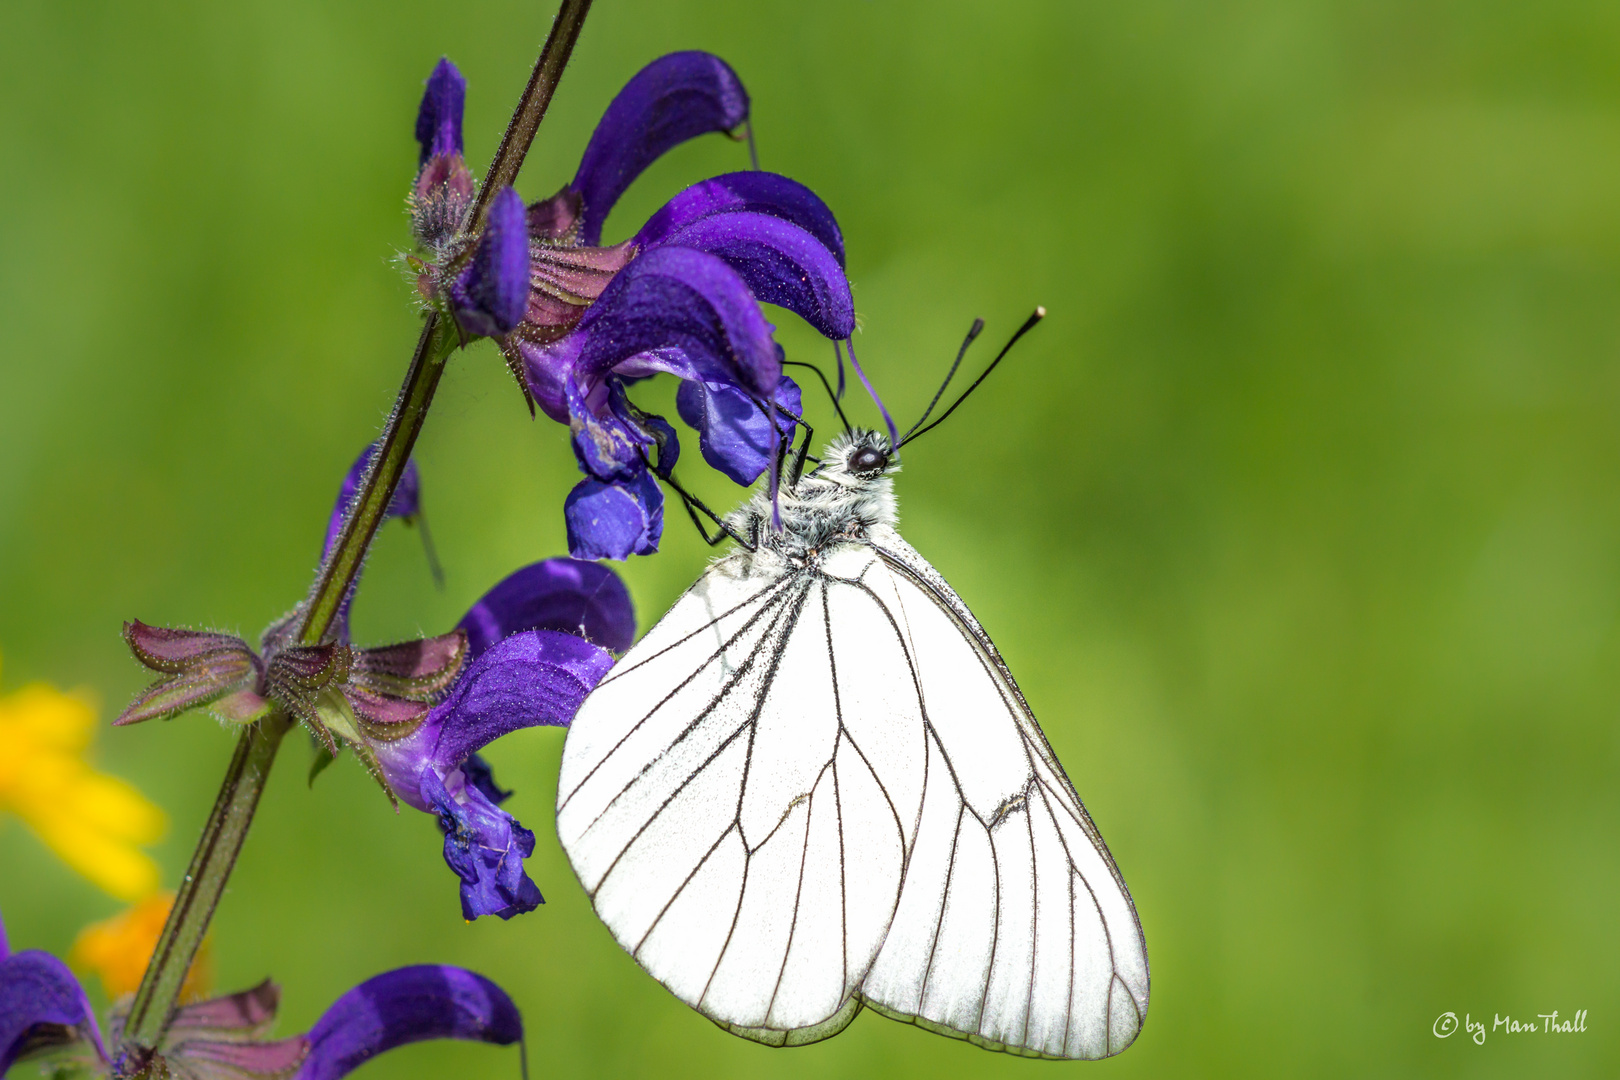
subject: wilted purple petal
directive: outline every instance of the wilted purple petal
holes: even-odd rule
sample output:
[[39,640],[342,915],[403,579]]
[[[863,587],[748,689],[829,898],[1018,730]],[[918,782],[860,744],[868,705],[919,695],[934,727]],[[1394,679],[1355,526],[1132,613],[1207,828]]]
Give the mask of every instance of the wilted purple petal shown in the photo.
[[529,245],[524,207],[520,195],[508,186],[497,194],[490,205],[484,230],[471,261],[450,286],[451,301],[457,321],[469,332],[486,336],[500,336],[510,331],[523,319],[528,303],[530,287]]
[[620,484],[588,478],[572,489],[565,501],[565,515],[570,553],[577,558],[622,560],[633,554],[651,554],[657,550],[663,523],[663,494],[653,476],[645,472],[633,480]]
[[88,1039],[103,1062],[105,1053],[93,1013],[79,982],[59,959],[39,950],[24,950],[0,960],[0,1076],[4,1074],[15,1062],[34,1053]]
[[626,84],[605,112],[588,145],[571,187],[583,197],[579,242],[593,246],[599,242],[602,225],[618,198],[649,164],[675,145],[701,134],[734,130],[748,118],[749,100],[741,81],[725,62],[704,51],[670,53],[647,65]]
[[779,174],[760,171],[746,171],[727,174],[702,181],[683,190],[656,212],[635,236],[634,242],[644,249],[668,243],[673,233],[698,220],[717,214],[736,212],[765,213],[800,226],[818,239],[834,256],[841,268],[845,262],[844,241],[835,218],[823,201],[804,185]]
[[523,1038],[522,1018],[509,996],[490,980],[467,970],[448,966],[422,965],[394,970],[374,977],[345,993],[329,1008],[307,1035],[312,1047],[295,1080],[338,1080],[380,1053],[413,1042],[437,1038],[452,1038],[508,1045]]
[[466,81],[454,64],[442,57],[427,81],[416,124],[415,135],[421,146],[419,167],[433,156],[463,153],[462,125],[465,97]]
[[[752,484],[769,466],[781,438],[791,438],[796,425],[792,420],[777,414],[775,422],[748,396],[733,386],[686,381],[682,383],[677,393],[677,406],[682,419],[700,433],[700,451],[709,464],[743,487]],[[776,393],[776,401],[796,416],[802,415],[800,390],[789,377],[783,376]]]
[[458,625],[467,635],[469,659],[475,659],[494,644],[517,631],[543,629],[579,635],[601,647],[623,653],[634,640],[634,613],[628,590],[615,572],[596,563],[569,558],[554,558],[528,565],[505,578],[487,593],[467,613]]
[[[323,562],[341,531],[344,515],[358,493],[377,446],[375,442],[366,447],[355,461],[345,477],[330,518],[322,553]],[[413,517],[420,512],[420,479],[414,460],[408,460],[383,519]]]
[[513,817],[489,801],[478,787],[464,783],[455,795],[450,794],[437,775],[430,770],[423,773],[421,787],[444,835],[443,857],[461,881],[460,894],[463,917],[470,921],[487,914],[505,919],[530,911],[545,900],[524,869],[522,861],[533,853],[535,837]]
[[735,383],[764,397],[773,391],[782,370],[770,326],[745,282],[723,259],[694,249],[670,246],[646,252],[615,277],[596,304],[588,310],[574,333],[581,339],[572,375],[586,385],[602,378],[619,363],[636,356],[641,365],[630,374],[641,375],[663,370],[688,378]]
[[821,240],[797,225],[765,213],[740,211],[704,217],[673,232],[667,243],[697,249],[719,256],[741,275],[758,301],[775,304],[792,310],[829,339],[847,339],[855,330],[853,302],[848,281],[838,260]]

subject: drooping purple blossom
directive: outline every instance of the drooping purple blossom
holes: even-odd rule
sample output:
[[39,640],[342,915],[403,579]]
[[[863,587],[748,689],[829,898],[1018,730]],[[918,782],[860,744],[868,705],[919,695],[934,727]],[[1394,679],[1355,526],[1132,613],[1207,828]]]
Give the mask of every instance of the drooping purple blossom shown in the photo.
[[[106,1077],[146,1069],[152,1074],[207,1080],[338,1080],[381,1053],[411,1043],[443,1037],[506,1046],[523,1039],[522,1016],[508,994],[486,977],[459,967],[433,965],[403,967],[372,977],[339,996],[307,1034],[270,1039],[280,1001],[280,989],[268,980],[248,990],[177,1008],[157,1047],[141,1060],[110,1062],[83,988],[61,960],[36,949],[7,955],[3,927],[0,923],[0,1076],[16,1063],[40,1054],[75,1047],[88,1053],[80,1064],[92,1072]],[[108,1034],[115,1043],[122,1034],[122,1020],[116,1012]]]
[[758,305],[763,302],[787,307],[828,337],[845,338],[854,330],[853,303],[843,269],[843,238],[831,213],[813,193],[788,178],[761,172],[728,174],[687,188],[656,213],[632,239],[612,248],[598,247],[603,223],[621,194],[651,162],[678,143],[705,133],[735,131],[748,120],[748,94],[729,65],[705,52],[681,52],[660,58],[635,75],[604,112],[570,185],[529,209],[531,288],[525,319],[503,341],[503,351],[534,405],[572,428],[580,468],[586,475],[564,505],[573,555],[616,559],[655,551],[661,534],[663,494],[648,472],[667,477],[677,449],[669,425],[635,408],[625,391],[627,381],[663,371],[706,387],[681,413],[700,432],[705,460],[742,485],[756,481],[796,428],[798,389],[782,375],[780,351]]
[[439,965],[421,965],[397,969],[368,979],[339,997],[308,1033],[309,1053],[293,1080],[338,1080],[374,1057],[393,1048],[428,1039],[449,1038],[508,1046],[523,1039],[521,1014],[507,994],[491,980],[463,968]]
[[534,835],[498,806],[510,793],[501,790],[477,751],[504,733],[536,725],[565,726],[613,661],[603,645],[623,650],[634,636],[633,612],[623,583],[606,568],[570,559],[552,559],[522,569],[502,581],[470,610],[460,624],[469,644],[469,663],[448,695],[410,736],[373,747],[384,779],[403,803],[437,816],[444,836],[444,859],[460,879],[463,914],[468,920],[491,913],[507,919],[544,901],[523,869],[523,860],[533,852]]

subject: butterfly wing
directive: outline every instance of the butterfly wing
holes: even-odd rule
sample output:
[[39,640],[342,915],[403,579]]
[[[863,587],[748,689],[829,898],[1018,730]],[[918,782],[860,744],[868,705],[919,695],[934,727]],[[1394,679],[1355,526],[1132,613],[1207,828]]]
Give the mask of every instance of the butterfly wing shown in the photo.
[[851,542],[832,548],[814,570],[738,555],[716,563],[599,685],[571,725],[559,778],[558,834],[598,913],[625,949],[681,999],[733,1032],[777,1046],[814,1041],[842,1030],[862,1005],[997,1049],[1054,1057],[1102,1057],[1134,1039],[1147,1003],[1147,969],[1140,928],[1117,870],[989,640],[938,575],[890,530],[881,530],[878,547]]
[[[915,823],[915,805],[902,818],[877,779],[882,742],[864,746],[839,719],[838,689],[829,648],[827,581],[808,572],[743,573],[760,560],[735,557],[716,563],[590,695],[571,726],[561,764],[557,821],[560,839],[599,915],[625,949],[682,1000],[738,1034],[776,1045],[807,1043],[840,1031],[861,1007],[855,992],[883,940],[899,894],[906,827]],[[887,660],[904,663],[892,637]]]
[[881,1012],[999,1050],[1044,1057],[1099,1058],[1123,1051],[1139,1032],[1148,1004],[1149,974],[1143,934],[1123,878],[995,649],[961,601],[926,561],[890,530],[875,538],[882,561],[861,579],[888,614],[912,666],[927,730],[926,792],[894,922],[860,992],[864,1002]]

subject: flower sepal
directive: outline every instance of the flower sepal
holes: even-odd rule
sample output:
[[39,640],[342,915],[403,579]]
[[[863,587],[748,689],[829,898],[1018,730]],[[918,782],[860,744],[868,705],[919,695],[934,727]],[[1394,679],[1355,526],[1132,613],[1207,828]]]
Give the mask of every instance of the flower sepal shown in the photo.
[[[113,722],[117,727],[154,719],[168,719],[195,708],[211,706],[250,688],[262,672],[261,662],[245,642],[231,635],[157,627],[133,620],[124,625],[123,635],[137,661],[163,676],[136,697]],[[246,707],[246,701],[232,701],[220,715],[233,721]]]
[[[280,988],[268,979],[250,989],[177,1008],[157,1048],[153,1051],[147,1065],[148,1075],[179,1077],[197,1080],[284,1080],[294,1075],[309,1055],[311,1043],[307,1034],[275,1040],[265,1039],[275,1021],[280,1002]],[[128,1002],[114,1012],[109,1021],[109,1041],[119,1043],[127,1013]],[[127,1076],[135,1062],[119,1062],[114,1074]]]

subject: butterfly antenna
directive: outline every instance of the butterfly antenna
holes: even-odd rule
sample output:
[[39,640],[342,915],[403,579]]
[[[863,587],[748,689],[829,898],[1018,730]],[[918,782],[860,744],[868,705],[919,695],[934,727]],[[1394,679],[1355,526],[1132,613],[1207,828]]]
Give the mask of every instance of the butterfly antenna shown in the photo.
[[[835,399],[840,401],[844,395],[846,384],[844,365],[839,343],[835,338],[833,345],[835,356],[837,377],[838,377]],[[848,428],[846,423],[846,433]]]
[[945,421],[991,373],[1019,340],[1023,336],[1045,317],[1047,310],[1043,307],[1037,307],[1031,315],[1011,337],[991,363],[942,415],[921,429],[908,433],[902,443],[913,441]]
[[784,366],[797,366],[807,368],[813,371],[823,386],[846,432],[850,430],[850,426],[839,401],[839,396],[835,394],[825,375],[816,365],[805,362],[789,361],[783,361]]
[[966,352],[985,327],[982,318],[976,318],[961,345],[953,363],[933,398],[918,420],[901,439],[902,443],[910,439],[914,433],[926,420],[940,400],[963,360]]
[[876,392],[861,366],[854,350],[852,339],[844,341],[844,345],[848,349],[851,365],[870,396],[877,406],[891,436],[890,446],[897,449],[900,443],[897,428],[891,415]]

